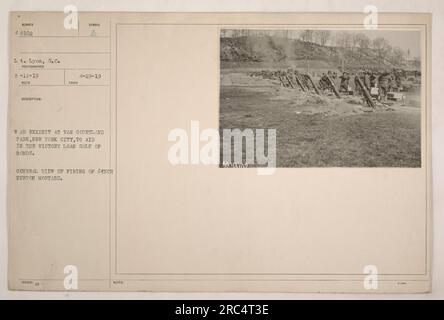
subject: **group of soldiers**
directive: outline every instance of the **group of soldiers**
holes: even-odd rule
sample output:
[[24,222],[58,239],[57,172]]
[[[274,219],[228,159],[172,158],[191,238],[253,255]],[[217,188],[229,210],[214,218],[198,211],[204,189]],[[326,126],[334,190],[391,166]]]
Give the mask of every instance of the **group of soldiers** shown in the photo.
[[[397,91],[401,88],[401,73],[394,69],[392,70],[384,70],[380,72],[367,70],[359,70],[353,74],[346,71],[339,77],[340,81],[339,92],[350,94],[351,91],[356,95],[362,95],[363,88],[358,84],[359,80],[370,93],[372,88],[378,88],[378,98],[385,100],[388,92]],[[352,78],[354,82],[354,90],[351,90],[350,81]],[[327,75],[328,76],[332,75],[331,74],[330,70]]]
[[[319,81],[315,84],[309,75],[301,73],[298,70],[289,69],[285,70],[265,70],[253,72],[251,76],[260,76],[269,79],[279,80],[284,87],[295,87],[299,86],[303,91],[314,89],[318,94],[319,90],[324,92],[329,91],[333,91],[337,96],[338,93],[359,95],[363,95],[363,86],[370,92],[378,92],[375,97],[382,100],[386,100],[388,92],[394,91],[398,91],[401,86],[401,81],[402,75],[397,69],[378,71],[368,69],[356,71],[352,73],[345,71],[340,75],[336,72],[329,71],[321,75]],[[339,79],[339,90],[336,89],[337,83]],[[354,88],[351,87],[351,81],[354,81]],[[362,86],[358,84],[360,78]]]
[[338,77],[337,72],[328,71],[327,74],[323,73],[319,81],[319,86],[321,90],[330,90],[331,88],[331,82],[335,83],[335,82]]

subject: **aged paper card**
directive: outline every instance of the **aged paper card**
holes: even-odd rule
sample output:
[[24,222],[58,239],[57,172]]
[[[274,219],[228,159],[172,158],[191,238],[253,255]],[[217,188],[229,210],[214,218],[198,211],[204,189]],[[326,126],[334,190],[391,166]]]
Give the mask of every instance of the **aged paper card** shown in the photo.
[[9,288],[16,290],[192,291],[353,292],[426,292],[430,290],[431,233],[430,62],[431,16],[427,14],[380,14],[376,26],[363,14],[227,13],[186,13],[12,12],[10,16],[10,87],[8,145]]

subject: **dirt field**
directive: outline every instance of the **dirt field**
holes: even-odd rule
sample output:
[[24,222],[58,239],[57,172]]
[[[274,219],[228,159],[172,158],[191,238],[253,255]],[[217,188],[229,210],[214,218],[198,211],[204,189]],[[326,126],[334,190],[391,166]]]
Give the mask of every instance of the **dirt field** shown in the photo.
[[223,70],[221,74],[220,101],[220,128],[238,128],[242,130],[246,128],[277,128],[277,167],[421,167],[419,92],[408,92],[404,102],[394,102],[390,106],[371,111],[358,96],[351,96],[338,99],[332,96],[303,93],[296,89],[286,88],[270,80],[249,76],[249,72],[235,72]]

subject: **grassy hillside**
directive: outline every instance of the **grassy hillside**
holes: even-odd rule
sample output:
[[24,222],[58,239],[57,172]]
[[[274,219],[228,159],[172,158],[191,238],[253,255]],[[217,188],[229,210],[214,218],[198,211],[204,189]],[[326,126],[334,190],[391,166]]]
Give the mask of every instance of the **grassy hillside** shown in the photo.
[[221,38],[220,43],[221,64],[222,68],[240,65],[250,67],[266,67],[272,65],[278,67],[293,66],[299,64],[306,64],[307,59],[312,68],[323,68],[340,69],[343,62],[344,67],[349,70],[363,68],[398,68],[407,66],[404,61],[390,61],[386,58],[380,60],[375,49],[366,49],[358,48],[348,49],[330,46],[322,46],[318,44],[303,41],[296,39],[286,39],[281,37],[271,36],[244,36],[233,38]]

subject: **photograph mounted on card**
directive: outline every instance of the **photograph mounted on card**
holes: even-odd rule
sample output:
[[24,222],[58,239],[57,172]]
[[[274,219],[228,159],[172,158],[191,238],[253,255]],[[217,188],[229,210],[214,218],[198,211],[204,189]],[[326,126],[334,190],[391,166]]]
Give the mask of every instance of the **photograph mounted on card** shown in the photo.
[[8,135],[8,200],[9,288],[15,290],[116,291],[322,292],[407,293],[431,291],[431,119],[430,114],[431,14],[416,13],[204,13],[82,12],[69,7],[65,12],[11,12]]

